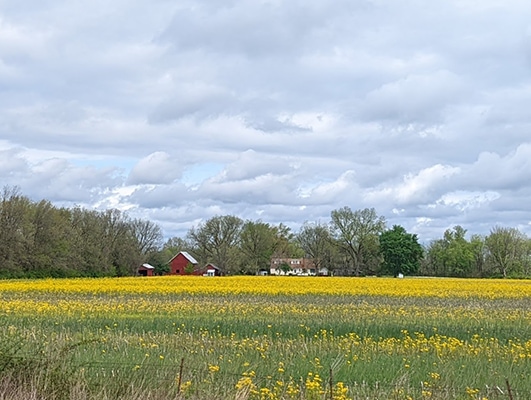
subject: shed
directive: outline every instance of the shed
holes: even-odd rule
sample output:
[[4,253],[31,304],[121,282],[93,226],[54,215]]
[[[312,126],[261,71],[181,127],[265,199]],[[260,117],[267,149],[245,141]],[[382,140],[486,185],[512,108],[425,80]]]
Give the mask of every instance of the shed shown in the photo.
[[155,267],[147,263],[143,263],[138,269],[138,274],[142,276],[153,276]]
[[170,270],[169,274],[174,275],[197,275],[197,265],[198,263],[195,258],[185,251],[181,251],[172,258],[169,262]]
[[203,276],[210,276],[208,277],[215,276],[220,276],[222,275],[221,270],[220,268],[211,263],[208,263],[205,268],[205,273],[204,271]]

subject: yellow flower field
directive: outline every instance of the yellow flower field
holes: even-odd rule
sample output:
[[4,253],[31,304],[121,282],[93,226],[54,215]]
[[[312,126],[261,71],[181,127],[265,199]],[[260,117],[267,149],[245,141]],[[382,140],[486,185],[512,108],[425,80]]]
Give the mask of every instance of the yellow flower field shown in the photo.
[[285,294],[294,295],[327,295],[417,297],[506,299],[521,299],[531,297],[531,280],[497,280],[434,278],[408,278],[404,279],[388,278],[327,278],[305,277],[265,277],[243,276],[208,279],[201,277],[178,277],[164,276],[166,277],[134,278],[111,278],[49,279],[28,281],[24,280],[12,281],[0,281],[0,292],[9,291],[26,291],[78,293],[147,294],[178,294],[182,293],[224,295],[248,294],[275,295]]
[[[531,399],[531,284],[523,280],[478,280],[411,278],[221,277],[154,277],[150,278],[121,278],[0,281],[0,365],[20,367],[0,369],[0,382],[16,372],[22,374],[35,362],[41,372],[24,377],[33,385],[45,384],[47,391],[59,384],[67,392],[83,389],[85,398],[111,398],[246,399],[445,399],[503,399],[509,383],[514,399]],[[69,379],[57,381],[57,370]]]

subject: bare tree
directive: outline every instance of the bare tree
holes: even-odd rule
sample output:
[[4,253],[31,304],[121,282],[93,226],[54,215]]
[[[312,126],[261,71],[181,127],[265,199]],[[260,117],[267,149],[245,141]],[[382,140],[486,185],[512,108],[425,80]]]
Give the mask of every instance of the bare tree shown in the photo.
[[243,222],[240,218],[230,215],[218,216],[212,218],[201,224],[197,228],[193,228],[188,232],[188,237],[192,244],[200,254],[200,258],[204,261],[212,262],[221,269],[224,273],[229,274],[235,272],[240,234]]
[[144,256],[159,249],[162,243],[162,239],[163,237],[161,228],[155,223],[149,220],[133,219],[129,224],[133,235],[136,239],[140,253]]
[[317,271],[324,267],[331,271],[334,269],[334,254],[335,250],[334,246],[334,242],[328,226],[318,223],[313,223],[305,222],[297,235],[297,240],[304,252],[307,258],[311,259]]
[[524,275],[529,265],[529,248],[527,236],[515,228],[506,228],[497,226],[492,229],[489,236],[486,237],[485,242],[488,252],[487,260],[495,271],[505,277],[509,275]]

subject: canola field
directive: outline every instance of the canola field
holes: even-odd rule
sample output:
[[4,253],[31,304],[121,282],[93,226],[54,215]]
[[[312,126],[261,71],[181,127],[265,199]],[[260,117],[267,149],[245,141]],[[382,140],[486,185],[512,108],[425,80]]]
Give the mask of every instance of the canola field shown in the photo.
[[36,368],[34,387],[59,388],[56,393],[84,392],[84,398],[261,399],[353,399],[531,399],[531,280],[478,280],[415,278],[219,277],[169,277],[0,281],[0,378]]

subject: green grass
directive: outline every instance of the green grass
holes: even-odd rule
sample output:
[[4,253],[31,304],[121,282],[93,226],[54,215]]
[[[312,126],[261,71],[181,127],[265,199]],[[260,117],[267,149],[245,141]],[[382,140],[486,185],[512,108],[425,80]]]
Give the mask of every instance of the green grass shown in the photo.
[[[191,399],[266,398],[329,399],[328,384],[332,372],[332,383],[342,382],[349,388],[348,399],[401,399],[414,398],[457,399],[508,398],[493,396],[496,385],[506,392],[505,379],[510,381],[515,399],[531,399],[531,300],[468,300],[464,299],[314,295],[228,295],[224,296],[175,294],[167,295],[98,295],[31,292],[1,294],[4,305],[18,300],[17,308],[3,308],[0,317],[0,381],[13,398],[31,398],[30,394],[20,393],[21,386],[44,399],[85,399],[187,398]],[[323,393],[312,390],[308,382],[309,374],[321,376]],[[257,393],[237,389],[238,381],[248,377]],[[290,397],[287,388],[290,384],[301,392]]]

